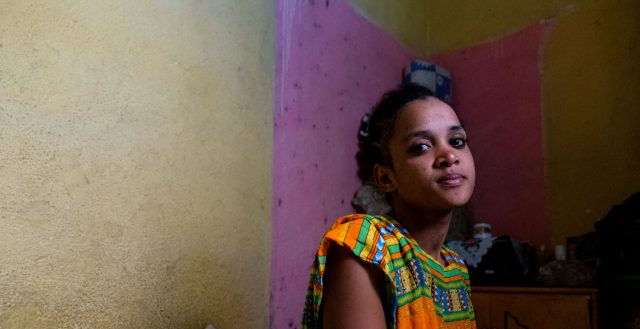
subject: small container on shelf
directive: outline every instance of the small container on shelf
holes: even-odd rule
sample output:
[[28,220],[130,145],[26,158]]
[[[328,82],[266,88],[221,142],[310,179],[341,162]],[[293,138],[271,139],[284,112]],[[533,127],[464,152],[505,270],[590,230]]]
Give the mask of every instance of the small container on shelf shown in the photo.
[[477,239],[489,239],[493,236],[491,232],[492,228],[490,224],[486,223],[478,223],[473,226],[474,238]]

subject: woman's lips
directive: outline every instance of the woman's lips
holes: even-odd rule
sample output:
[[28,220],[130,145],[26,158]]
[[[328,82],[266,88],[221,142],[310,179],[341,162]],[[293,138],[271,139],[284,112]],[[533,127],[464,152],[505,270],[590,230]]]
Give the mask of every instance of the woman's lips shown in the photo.
[[462,185],[465,179],[466,179],[463,175],[459,174],[447,174],[437,180],[437,183],[446,187],[456,187]]

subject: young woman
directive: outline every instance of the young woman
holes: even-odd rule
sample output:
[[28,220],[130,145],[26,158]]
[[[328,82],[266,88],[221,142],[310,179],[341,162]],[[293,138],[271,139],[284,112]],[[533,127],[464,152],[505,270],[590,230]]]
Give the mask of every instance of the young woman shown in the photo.
[[454,209],[465,204],[471,196],[475,181],[475,169],[472,156],[467,144],[466,133],[453,109],[437,98],[427,89],[414,84],[405,84],[385,95],[372,111],[367,139],[360,145],[358,160],[362,179],[373,181],[387,196],[392,208],[389,214],[381,216],[355,214],[339,218],[324,236],[313,265],[308,289],[302,328],[368,328],[475,328],[475,316],[470,297],[468,273],[464,263],[457,254],[443,245]]

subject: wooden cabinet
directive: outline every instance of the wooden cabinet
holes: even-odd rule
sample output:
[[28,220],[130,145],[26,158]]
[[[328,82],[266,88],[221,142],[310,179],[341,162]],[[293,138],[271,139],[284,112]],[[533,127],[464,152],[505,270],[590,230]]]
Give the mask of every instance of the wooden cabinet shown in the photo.
[[478,329],[510,329],[517,328],[540,329],[563,329],[567,328],[576,329],[597,329],[596,299],[597,295],[597,289],[510,287],[472,287],[472,301],[475,308]]

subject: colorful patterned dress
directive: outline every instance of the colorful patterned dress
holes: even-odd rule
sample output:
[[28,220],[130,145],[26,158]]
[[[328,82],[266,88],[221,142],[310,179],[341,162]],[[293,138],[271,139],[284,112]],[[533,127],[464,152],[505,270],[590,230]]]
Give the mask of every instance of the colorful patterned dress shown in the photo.
[[323,278],[328,250],[331,242],[347,247],[359,258],[378,267],[386,274],[388,297],[385,306],[387,328],[406,329],[438,328],[442,329],[461,328],[476,328],[474,309],[471,302],[468,271],[463,261],[456,253],[445,247],[441,250],[447,265],[443,266],[424,251],[403,227],[390,216],[375,216],[356,214],[343,217],[337,220],[325,235],[318,250],[312,267],[305,305],[302,329],[321,328],[320,307],[323,295]]

